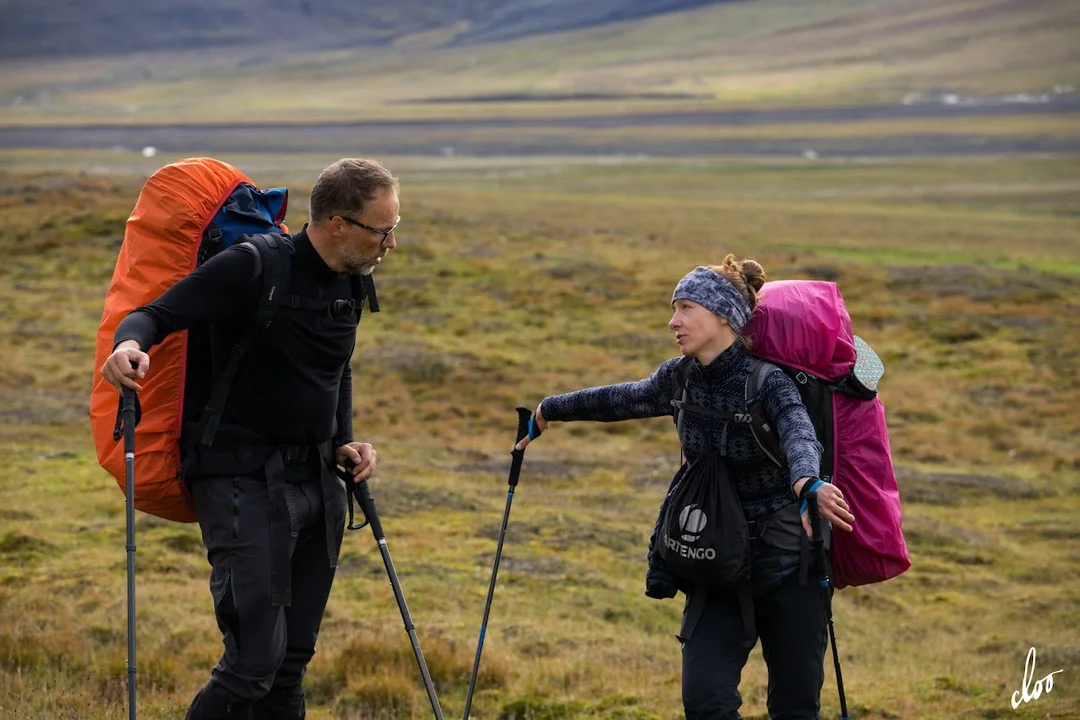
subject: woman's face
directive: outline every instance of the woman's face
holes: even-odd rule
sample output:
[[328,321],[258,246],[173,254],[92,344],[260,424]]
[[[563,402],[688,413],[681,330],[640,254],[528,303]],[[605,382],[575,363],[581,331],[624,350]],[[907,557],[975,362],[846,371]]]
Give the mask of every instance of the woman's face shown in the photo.
[[674,314],[667,325],[674,333],[683,355],[699,357],[706,356],[714,357],[731,343],[731,331],[726,322],[721,318],[697,303],[689,300],[679,299],[673,303]]

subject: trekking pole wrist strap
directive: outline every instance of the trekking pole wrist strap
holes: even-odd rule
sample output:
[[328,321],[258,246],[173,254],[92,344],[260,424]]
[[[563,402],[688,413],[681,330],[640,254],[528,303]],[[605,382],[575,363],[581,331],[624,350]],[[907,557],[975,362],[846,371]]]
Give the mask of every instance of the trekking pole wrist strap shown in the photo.
[[799,496],[801,503],[799,512],[801,514],[807,510],[808,504],[806,497],[809,493],[817,491],[825,482],[817,478],[809,478],[804,484],[800,491]]
[[530,440],[534,440],[540,436],[543,432],[536,421],[536,416],[534,415],[528,420],[527,431],[527,435]]

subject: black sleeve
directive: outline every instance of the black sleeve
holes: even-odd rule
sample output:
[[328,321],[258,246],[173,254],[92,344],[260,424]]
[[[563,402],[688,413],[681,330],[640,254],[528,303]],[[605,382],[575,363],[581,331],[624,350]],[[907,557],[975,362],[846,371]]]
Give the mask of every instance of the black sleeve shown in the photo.
[[352,390],[351,362],[347,362],[344,367],[341,378],[340,383],[336,416],[336,425],[337,429],[333,440],[333,444],[335,449],[353,441]]
[[115,333],[113,347],[126,340],[136,340],[144,352],[160,342],[172,332],[210,321],[227,323],[237,321],[253,313],[261,291],[261,283],[256,276],[257,265],[254,253],[235,245],[220,253],[179,281],[150,304],[135,309],[122,320]]

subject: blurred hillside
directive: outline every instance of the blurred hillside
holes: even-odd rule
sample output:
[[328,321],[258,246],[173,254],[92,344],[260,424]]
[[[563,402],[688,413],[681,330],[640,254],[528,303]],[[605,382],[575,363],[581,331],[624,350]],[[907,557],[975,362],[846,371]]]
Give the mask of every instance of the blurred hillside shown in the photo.
[[[599,123],[617,132],[623,119],[650,113],[698,114],[699,133],[712,133],[708,113],[745,109],[888,108],[876,118],[904,118],[911,106],[933,106],[967,113],[1075,118],[1080,86],[1080,5],[1076,0],[757,0],[703,2],[699,0],[603,0],[581,4],[563,0],[476,0],[435,3],[381,1],[351,4],[338,0],[271,0],[258,6],[237,1],[149,0],[124,11],[119,0],[72,4],[62,12],[46,12],[28,0],[0,1],[0,126],[221,124],[250,125],[501,119],[608,118]],[[531,152],[529,143],[549,132],[542,122],[511,134],[484,152]],[[667,153],[666,141],[688,137],[688,130],[667,122],[671,131],[651,131],[648,152]],[[415,128],[403,126],[407,144],[379,135],[368,147],[411,149],[418,138]],[[1053,152],[1064,147],[1056,127],[1040,127],[1035,137],[1053,137],[1052,147],[1010,144],[1011,148]],[[471,147],[468,137],[424,137],[422,148]],[[295,148],[316,135],[289,130],[284,147]],[[572,151],[572,141],[542,142],[543,150]],[[626,144],[601,138],[591,143],[606,153]],[[72,147],[106,147],[81,137]],[[865,113],[849,113],[836,121],[863,120]],[[956,132],[930,126],[917,132]],[[139,140],[170,148],[164,139]],[[1008,122],[992,129],[1012,132]],[[345,138],[349,146],[368,138]]]
[[92,3],[69,1],[51,9],[38,0],[9,0],[0,3],[0,58],[112,56],[136,52],[206,48],[241,48],[278,43],[289,49],[321,47],[382,46],[418,33],[444,29],[446,43],[471,43],[523,37],[548,32],[600,25],[731,0],[488,0],[448,0],[442,3],[425,0],[268,0],[258,3],[233,0],[98,0]]
[[736,2],[605,0],[580,4],[569,0],[474,0],[438,3],[380,1],[353,5],[342,0],[273,0],[258,7],[234,1],[148,0],[125,10],[119,0],[71,4],[61,12],[44,11],[31,0],[0,1],[0,124],[312,122],[438,118],[540,117],[651,112],[659,107],[676,112],[744,108],[915,104],[1021,106],[1072,103],[1080,84],[1080,4],[1072,0],[756,0]]

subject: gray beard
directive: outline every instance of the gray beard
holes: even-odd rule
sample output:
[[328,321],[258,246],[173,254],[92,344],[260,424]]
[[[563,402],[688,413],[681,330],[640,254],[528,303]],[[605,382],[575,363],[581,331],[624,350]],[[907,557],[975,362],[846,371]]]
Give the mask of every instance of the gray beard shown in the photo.
[[379,255],[365,257],[351,250],[342,251],[340,258],[347,272],[351,274],[370,275],[376,266],[376,259]]

